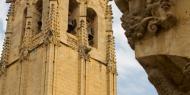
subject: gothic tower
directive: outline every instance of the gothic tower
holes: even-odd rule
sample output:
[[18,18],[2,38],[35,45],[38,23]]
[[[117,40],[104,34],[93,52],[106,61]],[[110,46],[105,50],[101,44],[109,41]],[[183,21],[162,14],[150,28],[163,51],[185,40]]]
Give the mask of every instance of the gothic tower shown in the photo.
[[111,6],[108,4],[109,0],[8,0],[5,2],[10,3],[10,9],[7,16],[7,28],[3,51],[0,64],[0,95],[116,95],[116,78],[117,74],[116,67],[115,55],[114,40],[112,28],[112,17]]

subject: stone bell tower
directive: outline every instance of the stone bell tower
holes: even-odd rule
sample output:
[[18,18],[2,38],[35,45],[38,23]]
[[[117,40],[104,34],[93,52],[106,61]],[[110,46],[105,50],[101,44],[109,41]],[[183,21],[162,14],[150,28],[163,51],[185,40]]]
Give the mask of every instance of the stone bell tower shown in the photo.
[[116,67],[115,55],[114,40],[112,28],[112,17],[111,6],[108,4],[109,0],[8,0],[5,2],[10,3],[10,9],[7,16],[7,29],[5,38],[3,51],[0,64],[0,95],[116,95],[116,78],[117,74]]

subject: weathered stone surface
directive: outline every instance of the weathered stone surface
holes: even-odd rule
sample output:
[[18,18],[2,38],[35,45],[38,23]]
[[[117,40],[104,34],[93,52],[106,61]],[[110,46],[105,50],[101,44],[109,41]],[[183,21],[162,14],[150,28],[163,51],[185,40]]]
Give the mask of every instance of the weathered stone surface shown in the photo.
[[138,60],[145,69],[149,76],[149,80],[154,84],[158,91],[159,95],[190,95],[190,85],[189,70],[190,55],[189,51],[190,51],[188,47],[190,47],[189,42],[189,35],[190,27],[189,29],[190,21],[190,1],[188,0],[115,0],[118,6],[123,13],[122,20],[122,26],[126,31],[126,35],[132,48],[135,50],[137,60]]

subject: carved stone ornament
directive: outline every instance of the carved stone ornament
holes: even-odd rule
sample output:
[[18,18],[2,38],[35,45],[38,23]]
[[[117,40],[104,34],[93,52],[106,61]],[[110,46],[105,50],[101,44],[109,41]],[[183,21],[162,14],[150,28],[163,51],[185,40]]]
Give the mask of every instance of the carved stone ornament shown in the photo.
[[46,32],[45,35],[44,40],[44,44],[47,45],[50,43],[52,43],[58,46],[60,46],[60,41],[57,37],[60,35],[58,34],[52,30],[50,30]]
[[4,74],[6,71],[6,63],[1,61],[0,64],[0,76]]
[[20,61],[27,60],[29,55],[29,49],[27,48],[23,48],[22,50],[21,48],[20,55]]
[[52,4],[50,2],[49,10],[49,14],[48,14],[49,16],[46,24],[46,28],[44,29],[46,29],[44,33],[44,44],[47,45],[50,43],[52,43],[57,46],[58,46],[62,45],[60,44],[60,40],[58,38],[60,37],[59,28],[59,22],[58,20],[59,18],[58,5],[56,0],[51,0]]
[[155,87],[157,90],[159,95],[190,95],[190,59],[185,57],[169,55],[151,55],[153,56],[149,56],[138,58],[138,60],[143,67],[144,67],[149,77],[148,78]]
[[[145,36],[146,33],[148,33],[152,35],[156,35],[161,32],[169,30],[171,28],[176,25],[177,21],[177,20],[176,16],[172,12],[174,4],[173,0],[128,0],[127,2],[129,5],[127,9],[129,10],[125,12],[121,19],[122,21],[122,26],[126,31],[126,33],[125,33],[132,48],[134,48],[134,46],[135,42],[141,39]],[[139,6],[132,6],[133,4],[137,5]]]
[[89,48],[86,46],[81,45],[80,47],[79,45],[79,50],[78,50],[80,57],[84,59],[86,61],[90,61],[90,57],[89,53],[91,50],[91,48]]
[[108,62],[107,67],[108,72],[110,72],[114,74],[117,74],[117,71],[116,64],[113,64],[109,63]]

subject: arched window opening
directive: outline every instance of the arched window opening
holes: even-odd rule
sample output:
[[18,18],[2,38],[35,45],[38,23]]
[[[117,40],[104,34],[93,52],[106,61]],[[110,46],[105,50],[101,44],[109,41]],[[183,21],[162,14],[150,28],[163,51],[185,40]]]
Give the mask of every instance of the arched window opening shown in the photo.
[[79,13],[78,8],[78,4],[76,0],[69,0],[69,6],[68,19],[68,27],[67,32],[75,35],[76,33],[76,29],[77,23],[76,20],[78,11]]
[[95,11],[91,8],[87,8],[87,26],[88,38],[88,42],[90,46],[94,47],[98,46],[97,45],[96,41],[97,43],[97,37],[96,39],[97,35],[96,37],[97,33],[97,28],[98,30],[97,25],[98,27],[97,15]]
[[36,32],[37,33],[38,33],[42,31],[42,17],[43,5],[43,1],[42,0],[38,0],[36,3],[35,8],[35,24],[36,30],[35,28]]

